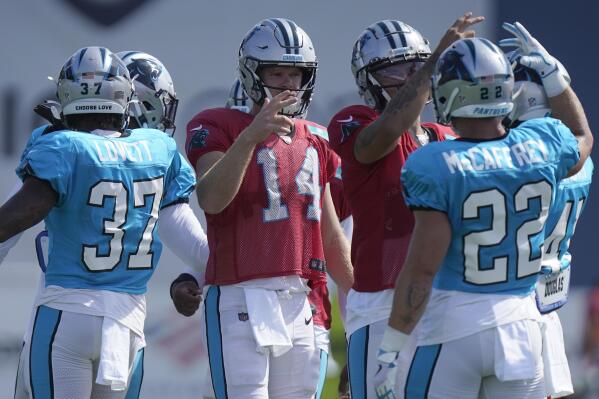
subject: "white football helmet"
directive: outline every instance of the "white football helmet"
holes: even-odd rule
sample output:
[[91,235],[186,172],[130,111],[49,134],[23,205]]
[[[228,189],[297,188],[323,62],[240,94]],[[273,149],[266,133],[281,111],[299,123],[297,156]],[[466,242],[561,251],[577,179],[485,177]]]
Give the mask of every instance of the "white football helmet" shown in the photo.
[[253,102],[246,93],[238,77],[234,81],[229,93],[229,97],[225,105],[226,108],[235,109],[245,113],[248,113],[252,110]]
[[551,111],[547,96],[544,89],[541,78],[536,71],[519,63],[520,54],[513,52],[508,55],[511,62],[514,73],[514,93],[513,97],[514,107],[506,119],[506,124],[510,126],[530,119],[549,116]]
[[442,53],[436,65],[435,72],[432,77],[432,84],[433,98],[438,121],[445,124],[449,123],[453,117],[480,118],[501,117],[507,115],[513,109],[512,95],[514,83],[514,77],[512,69],[504,53],[492,42],[483,38],[467,38],[455,42]]
[[311,40],[304,30],[292,21],[284,18],[270,18],[262,21],[256,25],[246,34],[239,48],[239,78],[247,94],[255,103],[262,105],[265,98],[272,98],[271,91],[272,87],[268,87],[264,84],[259,76],[259,69],[272,66],[283,66],[300,68],[303,72],[302,82],[299,91],[298,102],[282,109],[281,114],[293,117],[305,114],[311,100],[315,83],[317,64],[316,54]]
[[131,116],[136,122],[138,127],[153,128],[161,130],[172,136],[175,131],[175,119],[178,105],[178,101],[171,76],[165,66],[155,57],[147,53],[136,51],[125,51],[117,53],[127,67],[134,84],[137,101],[133,101],[131,107]]
[[121,59],[105,47],[85,47],[74,53],[66,62],[60,72],[57,82],[57,95],[62,111],[62,117],[78,114],[113,114],[122,115],[125,122],[127,118],[128,106],[135,91],[128,71]]
[[360,94],[368,105],[380,111],[384,109],[390,97],[385,88],[373,77],[373,72],[379,71],[391,65],[412,62],[423,62],[430,57],[431,53],[429,42],[417,31],[406,23],[395,20],[382,20],[371,25],[363,31],[354,44],[351,62],[351,68]]

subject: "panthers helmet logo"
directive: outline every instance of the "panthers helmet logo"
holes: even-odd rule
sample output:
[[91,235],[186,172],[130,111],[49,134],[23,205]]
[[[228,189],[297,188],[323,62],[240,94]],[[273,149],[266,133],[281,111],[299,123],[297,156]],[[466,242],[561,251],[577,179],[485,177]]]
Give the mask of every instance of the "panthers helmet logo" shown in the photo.
[[146,59],[135,59],[128,66],[131,77],[136,79],[139,82],[150,88],[155,91],[156,87],[155,85],[162,73],[162,66],[150,60]]
[[470,73],[462,60],[464,54],[454,50],[449,50],[442,58],[439,63],[438,71],[441,76],[441,78],[438,84],[439,85],[452,80],[458,80],[473,81]]

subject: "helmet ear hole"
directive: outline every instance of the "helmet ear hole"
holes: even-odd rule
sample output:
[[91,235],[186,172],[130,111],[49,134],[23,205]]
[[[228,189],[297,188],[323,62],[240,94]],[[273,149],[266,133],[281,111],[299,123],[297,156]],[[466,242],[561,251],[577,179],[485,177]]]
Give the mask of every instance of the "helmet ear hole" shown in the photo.
[[142,102],[147,110],[150,111],[156,110],[155,109],[152,104],[151,104],[147,101],[142,101]]

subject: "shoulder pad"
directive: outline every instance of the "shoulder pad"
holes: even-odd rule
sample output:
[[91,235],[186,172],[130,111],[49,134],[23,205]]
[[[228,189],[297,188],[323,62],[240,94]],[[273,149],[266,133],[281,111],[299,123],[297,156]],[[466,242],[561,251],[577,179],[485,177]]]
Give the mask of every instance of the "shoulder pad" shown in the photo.
[[61,124],[59,125],[53,125],[51,124],[47,126],[42,133],[42,135],[44,135],[55,132],[60,131],[68,130],[66,127]]
[[328,132],[326,128],[320,125],[308,121],[304,121],[303,123],[306,127],[308,132],[312,134],[320,137],[327,141],[329,141],[329,137]]

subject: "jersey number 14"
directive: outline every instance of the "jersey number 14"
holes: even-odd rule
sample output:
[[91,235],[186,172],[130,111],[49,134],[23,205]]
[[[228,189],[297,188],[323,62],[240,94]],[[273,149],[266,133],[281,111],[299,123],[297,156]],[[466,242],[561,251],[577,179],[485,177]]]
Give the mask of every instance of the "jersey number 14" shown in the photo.
[[[281,193],[279,181],[277,161],[274,151],[269,148],[263,148],[257,154],[257,163],[263,167],[263,172],[264,182],[268,198],[268,207],[263,210],[263,221],[268,222],[282,220],[289,217],[289,213],[288,208],[283,199]],[[317,150],[312,147],[308,147],[301,167],[295,178],[298,194],[311,197],[312,201],[308,207],[306,216],[308,220],[312,220],[319,221],[321,216],[321,208],[320,204],[321,194],[319,182],[319,162]]]

